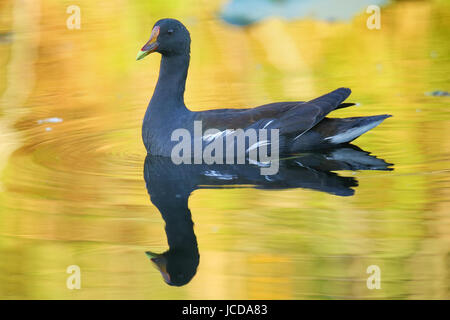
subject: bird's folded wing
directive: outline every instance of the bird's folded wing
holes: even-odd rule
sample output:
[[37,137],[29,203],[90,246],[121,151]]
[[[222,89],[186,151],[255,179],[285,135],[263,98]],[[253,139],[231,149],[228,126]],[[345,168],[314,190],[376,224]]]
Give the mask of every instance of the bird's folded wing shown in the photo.
[[278,102],[265,105],[251,109],[230,109],[212,110],[198,113],[196,120],[202,120],[204,128],[215,128],[220,130],[227,129],[235,129],[239,128],[243,129],[250,128],[259,129],[263,128],[268,129],[279,129],[281,135],[293,135],[297,136],[306,132],[318,123],[330,112],[339,107],[344,100],[350,95],[351,90],[346,88],[341,88],[308,102]]
[[308,102],[305,102],[297,107],[291,109],[287,112],[279,119],[280,123],[280,134],[289,135],[294,135],[297,137],[305,133],[325,118],[326,115],[340,106],[343,101],[350,95],[351,90],[346,88],[341,88]]

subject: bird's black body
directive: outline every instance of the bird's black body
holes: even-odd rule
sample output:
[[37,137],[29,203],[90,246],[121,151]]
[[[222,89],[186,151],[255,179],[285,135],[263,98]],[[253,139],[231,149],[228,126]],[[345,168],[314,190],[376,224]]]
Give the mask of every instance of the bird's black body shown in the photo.
[[250,109],[220,109],[198,112],[192,112],[184,105],[184,92],[190,57],[190,36],[188,31],[179,21],[172,19],[164,19],[157,22],[154,27],[158,29],[158,37],[152,44],[152,50],[161,53],[162,57],[159,78],[153,95],[144,118],[142,132],[143,141],[148,152],[153,155],[169,156],[176,142],[171,140],[171,135],[174,130],[182,128],[186,129],[193,135],[193,121],[202,121],[203,130],[212,128],[220,130],[252,129],[279,129],[280,153],[294,153],[309,150],[329,148],[341,144],[350,142],[365,132],[376,126],[390,115],[385,115],[340,119],[326,118],[328,114],[336,109],[354,105],[343,101],[350,95],[351,89],[341,88],[310,101],[304,102],[277,102]]

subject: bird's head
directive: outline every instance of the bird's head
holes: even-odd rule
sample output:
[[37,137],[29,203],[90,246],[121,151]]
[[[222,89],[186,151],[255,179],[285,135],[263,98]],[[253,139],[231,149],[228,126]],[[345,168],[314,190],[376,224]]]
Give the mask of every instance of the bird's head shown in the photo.
[[158,52],[165,56],[189,54],[190,46],[190,41],[191,41],[189,32],[186,28],[180,21],[173,19],[160,19],[153,27],[149,41],[144,45],[137,55],[136,60],[141,60],[149,54],[153,52]]
[[194,253],[190,252],[182,252],[176,251],[172,252],[170,251],[160,254],[148,251],[146,253],[147,256],[153,263],[160,272],[165,282],[172,286],[182,286],[188,283],[193,278],[196,273],[199,261],[198,251]]

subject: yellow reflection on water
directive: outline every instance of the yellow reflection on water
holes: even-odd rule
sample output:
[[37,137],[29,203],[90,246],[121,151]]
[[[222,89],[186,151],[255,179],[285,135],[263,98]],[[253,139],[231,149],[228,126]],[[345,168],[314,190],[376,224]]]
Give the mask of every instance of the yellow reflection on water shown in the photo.
[[[180,299],[427,298],[449,298],[450,217],[447,203],[450,189],[448,169],[450,155],[448,97],[425,96],[426,91],[449,90],[449,4],[445,1],[397,1],[382,10],[382,30],[368,31],[364,12],[349,22],[328,23],[310,20],[288,22],[272,18],[248,28],[237,28],[217,19],[217,12],[223,1],[123,1],[99,4],[91,1],[78,1],[82,14],[81,30],[66,29],[67,9],[72,1],[10,1],[0,3],[0,35],[13,34],[0,40],[0,298],[98,299],[103,298]],[[361,103],[361,107],[336,111],[336,117],[389,113],[395,116],[355,143],[394,164],[395,172],[342,172],[359,180],[354,197],[341,197],[301,189],[274,191],[247,189],[197,190],[189,201],[200,251],[200,263],[197,274],[189,284],[179,288],[167,286],[143,253],[148,250],[162,252],[168,247],[160,213],[150,202],[142,175],[145,152],[140,135],[141,121],[158,75],[159,58],[156,54],[136,63],[136,51],[146,42],[155,21],[165,16],[183,20],[192,34],[191,62],[185,102],[193,110],[255,106],[273,101],[306,100],[345,85],[354,90],[350,100]],[[366,289],[366,267],[377,264],[382,269],[382,290]],[[82,290],[66,289],[67,266],[76,264],[82,269]],[[37,123],[56,116],[63,122]]]

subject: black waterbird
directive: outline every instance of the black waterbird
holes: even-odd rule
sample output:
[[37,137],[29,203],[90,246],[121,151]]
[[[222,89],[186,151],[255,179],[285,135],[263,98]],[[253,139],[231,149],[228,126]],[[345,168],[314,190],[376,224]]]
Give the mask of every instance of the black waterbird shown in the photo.
[[191,40],[189,32],[182,23],[174,19],[162,19],[157,22],[152,30],[150,40],[142,47],[137,56],[138,61],[153,52],[159,52],[162,56],[158,81],[144,118],[142,130],[143,141],[148,152],[153,155],[170,156],[176,142],[171,140],[171,135],[174,130],[182,128],[192,133],[194,121],[202,121],[203,129],[213,128],[221,131],[224,136],[236,129],[279,129],[279,154],[287,154],[318,149],[332,148],[338,145],[349,143],[364,133],[377,126],[391,115],[380,115],[365,117],[339,118],[328,118],[327,115],[334,110],[355,105],[354,103],[343,103],[352,91],[347,88],[340,88],[318,98],[305,102],[276,102],[254,108],[242,109],[218,109],[199,112],[189,111],[184,102],[184,93],[190,58],[190,46]]

